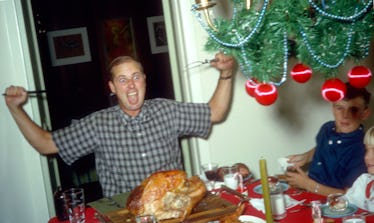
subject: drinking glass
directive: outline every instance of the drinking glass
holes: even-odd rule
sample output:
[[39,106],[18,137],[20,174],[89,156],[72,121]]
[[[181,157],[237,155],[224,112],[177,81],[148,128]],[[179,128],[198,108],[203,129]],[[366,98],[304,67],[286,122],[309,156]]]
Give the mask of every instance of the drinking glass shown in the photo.
[[223,176],[224,184],[228,187],[234,190],[237,190],[240,185],[240,189],[242,189],[243,185],[243,181],[242,176],[239,172],[239,170],[238,166],[235,165],[231,167],[223,167]]
[[365,216],[358,214],[354,214],[349,216],[343,217],[342,222],[345,223],[364,223],[366,222],[365,217]]
[[157,223],[157,220],[155,216],[153,215],[140,215],[135,217],[136,223]]
[[315,200],[310,202],[312,210],[312,214],[313,222],[316,223],[322,223],[323,221],[321,207],[321,202],[317,200]]
[[218,179],[218,172],[217,172],[219,165],[216,163],[206,163],[201,165],[201,168],[205,175],[208,181],[208,188],[206,189],[210,190],[214,189],[215,183]]
[[85,206],[84,189],[82,188],[71,188],[69,189],[64,191],[63,194],[69,218],[70,223],[84,223],[85,221]]

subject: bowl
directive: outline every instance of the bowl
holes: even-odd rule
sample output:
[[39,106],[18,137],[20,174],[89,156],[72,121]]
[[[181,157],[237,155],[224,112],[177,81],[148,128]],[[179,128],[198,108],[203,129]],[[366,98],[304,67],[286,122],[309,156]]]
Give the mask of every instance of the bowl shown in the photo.
[[344,194],[340,193],[336,193],[328,195],[327,200],[327,204],[330,210],[337,212],[345,211],[347,208],[349,204],[348,200],[345,196]]

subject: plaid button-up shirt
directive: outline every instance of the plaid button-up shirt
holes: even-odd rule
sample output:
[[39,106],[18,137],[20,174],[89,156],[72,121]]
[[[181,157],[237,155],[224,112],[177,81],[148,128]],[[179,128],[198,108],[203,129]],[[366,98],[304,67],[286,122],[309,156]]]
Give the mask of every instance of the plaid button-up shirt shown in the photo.
[[146,100],[139,115],[135,117],[131,117],[124,113],[118,105],[95,112],[64,128],[53,132],[53,139],[59,149],[59,155],[69,165],[79,158],[90,153],[95,153],[96,170],[105,196],[111,196],[118,193],[130,191],[152,173],[160,170],[183,169],[181,153],[179,146],[179,138],[185,136],[196,136],[206,138],[210,131],[211,126],[210,117],[210,109],[207,103],[183,103],[165,99]]

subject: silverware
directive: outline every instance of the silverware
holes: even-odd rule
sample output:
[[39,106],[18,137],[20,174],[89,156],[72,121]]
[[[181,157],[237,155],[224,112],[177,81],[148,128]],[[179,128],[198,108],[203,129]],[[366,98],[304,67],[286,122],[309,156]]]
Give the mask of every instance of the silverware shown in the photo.
[[240,203],[244,201],[249,201],[251,198],[246,195],[239,192],[230,188],[225,185],[222,185],[221,188],[222,189],[227,192],[237,196],[239,197],[241,202]]
[[95,212],[94,217],[100,221],[100,223],[112,223],[112,221],[107,217],[102,214],[98,213],[100,212]]
[[119,208],[123,208],[124,206],[120,204],[115,200],[111,197],[107,197],[107,198],[109,201],[109,205],[113,205]]
[[[30,91],[25,91],[30,95],[38,95],[39,94],[46,93],[46,90],[32,90]],[[1,94],[4,96],[7,96],[7,94],[5,93]]]
[[185,66],[185,70],[192,69],[202,65],[205,64],[213,62],[215,62],[218,60],[214,59],[204,59],[206,60],[196,61],[192,62],[188,64]]
[[310,206],[304,206],[298,209],[291,210],[288,212],[292,213],[296,213],[303,210],[310,208],[312,206],[308,205]]

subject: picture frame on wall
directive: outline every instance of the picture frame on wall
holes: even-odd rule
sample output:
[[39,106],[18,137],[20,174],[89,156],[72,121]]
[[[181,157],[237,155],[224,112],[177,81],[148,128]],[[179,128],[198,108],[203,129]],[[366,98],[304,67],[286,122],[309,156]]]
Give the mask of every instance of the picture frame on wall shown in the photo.
[[163,53],[168,51],[167,38],[165,25],[163,16],[156,16],[152,17],[148,17],[147,20],[148,30],[150,42],[151,50],[152,54]]
[[48,44],[51,58],[51,62],[52,66],[59,66],[87,62],[91,61],[91,55],[89,46],[89,42],[86,27],[75,28],[47,32]]
[[111,61],[117,57],[126,55],[137,59],[136,45],[135,45],[132,22],[132,18],[113,18],[111,19],[104,20],[100,23],[102,28],[100,32],[101,33],[102,51],[102,55],[104,59],[105,64],[104,65],[105,69],[111,62]]

